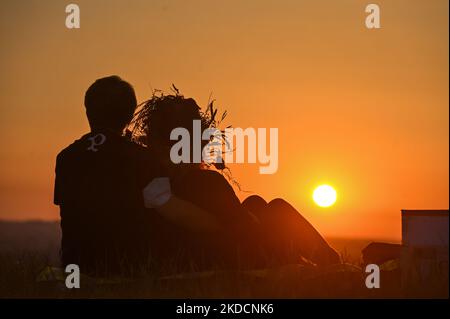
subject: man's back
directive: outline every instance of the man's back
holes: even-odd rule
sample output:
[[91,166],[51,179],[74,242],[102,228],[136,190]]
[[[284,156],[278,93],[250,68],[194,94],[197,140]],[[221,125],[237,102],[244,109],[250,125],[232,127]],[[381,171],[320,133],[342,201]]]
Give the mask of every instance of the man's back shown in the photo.
[[145,211],[142,196],[142,190],[151,179],[163,172],[152,160],[147,150],[114,133],[106,132],[95,132],[84,136],[62,151],[57,158],[54,204],[60,205],[62,234],[62,260],[64,264],[74,263],[80,266],[81,272],[102,274],[124,272],[144,259],[148,251],[148,220],[153,211]]

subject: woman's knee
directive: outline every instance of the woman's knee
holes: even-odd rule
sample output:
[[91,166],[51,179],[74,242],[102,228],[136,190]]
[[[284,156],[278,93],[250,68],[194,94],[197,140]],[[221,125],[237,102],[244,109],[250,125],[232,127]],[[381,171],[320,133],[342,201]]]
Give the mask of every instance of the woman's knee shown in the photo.
[[248,197],[243,201],[242,205],[247,209],[250,211],[255,213],[260,211],[266,207],[267,206],[267,202],[261,197],[257,195],[253,195]]
[[297,223],[300,221],[304,222],[304,218],[298,210],[285,200],[280,198],[276,198],[269,202],[267,206],[267,210],[271,216],[282,219],[290,223],[296,221]]
[[290,208],[294,209],[293,206],[288,203],[288,202],[281,198],[276,198],[272,200],[268,203],[268,206],[273,209],[276,208]]

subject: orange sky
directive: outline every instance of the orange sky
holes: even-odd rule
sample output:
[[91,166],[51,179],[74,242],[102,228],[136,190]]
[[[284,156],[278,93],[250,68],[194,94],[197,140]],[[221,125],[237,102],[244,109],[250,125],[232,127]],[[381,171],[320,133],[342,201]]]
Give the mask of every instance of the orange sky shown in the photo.
[[[366,1],[349,0],[231,1],[206,1],[83,0],[75,1],[81,8],[81,30],[65,29],[65,7],[70,1],[27,1],[3,0],[0,13],[0,71],[0,219],[57,219],[59,210],[52,203],[54,159],[58,151],[88,130],[82,103],[85,90],[96,78],[117,73],[135,86],[140,101],[147,98],[153,88],[168,88],[172,82],[186,95],[205,105],[211,91],[219,106],[228,110],[227,124],[240,127],[279,127],[279,169],[276,175],[258,175],[258,165],[232,165],[232,173],[245,189],[262,195],[267,199],[281,196],[293,203],[323,234],[330,236],[400,238],[400,208],[449,208],[448,1],[377,1],[381,8],[381,30],[367,30],[364,25]],[[337,189],[339,198],[333,208],[319,208],[310,200],[313,187],[326,181]]]

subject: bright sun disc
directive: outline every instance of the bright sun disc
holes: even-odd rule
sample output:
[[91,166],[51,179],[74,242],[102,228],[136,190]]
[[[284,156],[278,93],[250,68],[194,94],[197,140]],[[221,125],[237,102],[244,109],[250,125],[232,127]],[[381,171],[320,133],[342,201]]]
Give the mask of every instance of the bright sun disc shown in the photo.
[[322,185],[317,187],[314,191],[313,195],[313,199],[316,204],[321,207],[328,207],[334,204],[336,200],[337,196],[336,192],[333,187],[332,187],[328,185]]

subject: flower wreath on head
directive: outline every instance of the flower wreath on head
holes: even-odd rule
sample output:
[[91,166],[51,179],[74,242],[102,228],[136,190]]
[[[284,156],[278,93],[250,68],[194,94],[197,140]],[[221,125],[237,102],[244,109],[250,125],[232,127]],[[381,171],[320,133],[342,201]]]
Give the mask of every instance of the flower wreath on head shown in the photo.
[[[139,104],[136,111],[133,119],[127,129],[127,135],[135,142],[146,147],[151,146],[147,144],[148,131],[148,126],[149,118],[153,116],[155,111],[162,101],[175,101],[179,100],[182,104],[189,100],[184,97],[176,86],[172,84],[171,90],[172,94],[166,94],[160,90],[153,90],[151,98]],[[212,136],[209,144],[216,144],[225,145],[225,150],[222,149],[222,152],[232,152],[235,150],[229,150],[229,142],[225,133],[225,129],[231,128],[231,124],[223,130],[219,128],[222,123],[228,114],[226,110],[221,114],[220,119],[218,117],[218,109],[214,106],[215,100],[210,96],[204,112],[197,106],[200,117],[202,130],[211,129],[218,131],[220,133]],[[202,165],[207,168],[214,168],[221,173],[236,186],[241,189],[240,184],[235,181],[230,170],[226,165],[223,156],[217,161],[207,162],[202,162]],[[219,140],[212,141],[213,138]]]

